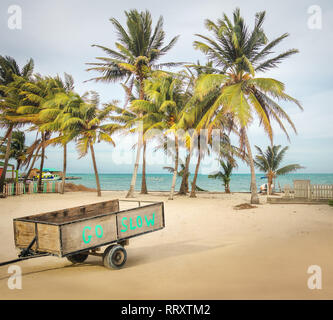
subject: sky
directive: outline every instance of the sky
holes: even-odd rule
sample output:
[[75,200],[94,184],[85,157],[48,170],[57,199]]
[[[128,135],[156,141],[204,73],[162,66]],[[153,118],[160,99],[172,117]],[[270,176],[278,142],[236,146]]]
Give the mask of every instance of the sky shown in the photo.
[[[333,2],[329,0],[263,1],[258,0],[244,1],[208,0],[156,1],[149,0],[133,1],[127,0],[117,1],[97,0],[93,1],[75,0],[0,0],[0,55],[8,55],[14,57],[21,67],[31,56],[35,63],[35,71],[44,75],[61,75],[65,72],[71,74],[75,80],[75,90],[80,93],[90,90],[95,90],[100,94],[103,104],[117,99],[122,106],[124,99],[124,92],[119,84],[109,84],[84,81],[94,77],[96,73],[86,71],[88,62],[94,62],[96,56],[105,56],[104,52],[91,45],[98,44],[113,48],[117,38],[115,31],[109,20],[112,16],[125,25],[125,10],[135,9],[142,10],[148,9],[151,13],[155,24],[159,16],[163,16],[167,42],[177,35],[181,36],[175,47],[160,61],[206,62],[206,56],[193,48],[193,41],[197,40],[196,33],[210,35],[203,25],[206,18],[216,21],[225,12],[229,17],[238,6],[247,23],[252,28],[255,12],[266,10],[266,19],[263,27],[270,41],[286,32],[291,35],[274,49],[278,53],[290,48],[296,48],[301,52],[282,62],[279,67],[259,76],[272,77],[283,82],[288,93],[299,100],[304,108],[303,112],[294,105],[287,103],[281,103],[295,124],[298,132],[297,136],[290,130],[290,143],[278,127],[274,125],[274,143],[290,147],[284,164],[298,163],[306,167],[299,173],[333,173],[332,125],[333,121],[332,103],[333,99],[332,78],[332,64],[329,59],[333,56]],[[132,173],[135,154],[132,147],[136,140],[134,136],[115,136],[116,148],[104,143],[96,144],[95,148],[98,168],[100,173]],[[93,169],[90,155],[79,159],[74,144],[70,144],[68,152],[68,173],[92,173]],[[163,166],[173,164],[160,152],[154,152],[152,142],[148,147],[147,173],[164,173]],[[270,143],[259,123],[255,120],[249,129],[249,138],[252,146],[257,145],[264,148]],[[62,150],[57,147],[48,147],[46,151],[47,158],[44,166],[62,169]],[[22,10],[22,29],[11,29],[7,23],[13,13],[7,10],[13,5],[18,5]],[[217,167],[216,156],[205,157],[201,167],[201,173],[205,174],[215,171]],[[239,160],[237,173],[249,173],[249,168]],[[32,144],[36,134],[28,133],[27,144]],[[193,170],[196,161],[194,157],[190,168]],[[311,12],[312,5],[317,7]],[[316,19],[320,14],[321,20]],[[237,140],[232,138],[236,145]]]

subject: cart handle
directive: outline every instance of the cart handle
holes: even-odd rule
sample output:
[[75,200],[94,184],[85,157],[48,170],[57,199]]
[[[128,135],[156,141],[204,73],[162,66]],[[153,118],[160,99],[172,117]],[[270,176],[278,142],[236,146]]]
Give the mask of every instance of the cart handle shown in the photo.
[[42,253],[40,254],[33,255],[22,257],[20,257],[16,259],[3,262],[0,263],[0,266],[2,266],[10,264],[24,260],[46,256],[50,256],[50,254],[48,253]]
[[0,266],[2,266],[6,265],[20,261],[39,257],[51,255],[49,253],[45,253],[35,254],[35,253],[30,251],[30,250],[36,241],[37,240],[37,236],[35,236],[33,240],[30,243],[27,248],[23,249],[19,255],[19,258],[16,259],[3,262],[0,263]]

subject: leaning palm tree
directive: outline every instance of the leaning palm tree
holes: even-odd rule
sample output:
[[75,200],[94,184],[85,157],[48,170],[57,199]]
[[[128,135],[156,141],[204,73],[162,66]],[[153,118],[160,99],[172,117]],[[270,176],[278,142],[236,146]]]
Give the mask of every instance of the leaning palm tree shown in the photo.
[[24,163],[23,164],[28,171],[26,172],[23,181],[24,185],[28,179],[29,179],[31,171],[32,171],[35,165],[36,161],[42,157],[42,155],[40,151],[43,145],[41,138],[38,138],[39,134],[38,132],[34,142],[28,147],[27,152],[27,157]]
[[[63,116],[71,110],[71,100],[68,100],[66,95],[58,93],[54,97],[49,99],[43,103],[41,107],[42,109],[39,113],[39,118],[42,122],[39,128],[41,131],[57,133],[58,135],[57,137],[49,139],[45,145],[49,145],[51,144],[55,145],[60,144],[63,148],[63,160],[62,183],[61,193],[64,194],[65,190],[66,177],[67,163],[67,145],[72,139],[71,133],[62,131],[61,129]],[[64,81],[58,75],[56,78],[59,84],[59,86],[63,88],[63,93],[71,93],[74,89],[74,81],[72,76],[66,73],[64,75]]]
[[204,114],[198,127],[207,125],[209,129],[228,114],[232,116],[234,124],[238,129],[241,139],[241,143],[246,149],[251,171],[251,203],[259,203],[255,175],[254,163],[250,144],[247,134],[247,129],[254,119],[255,115],[259,118],[261,124],[271,140],[273,139],[273,131],[271,125],[272,120],[276,121],[289,138],[287,131],[282,121],[284,118],[296,133],[296,128],[286,112],[277,102],[277,100],[294,102],[302,109],[298,101],[286,93],[284,84],[276,79],[256,77],[256,72],[265,71],[275,67],[285,58],[297,52],[294,48],[272,58],[268,58],[275,46],[289,35],[285,34],[269,42],[262,28],[265,12],[256,13],[254,29],[250,32],[240,14],[239,9],[235,9],[232,22],[226,15],[216,23],[206,20],[206,27],[213,33],[214,38],[198,35],[203,41],[195,41],[194,46],[206,54],[214,64],[217,73],[202,75],[197,84],[196,93],[201,99],[214,90],[218,89],[220,93],[210,109]]
[[[25,135],[24,131],[16,130],[12,132],[12,139],[10,147],[10,152],[9,159],[13,159],[16,160],[16,170],[20,170],[23,163],[27,160],[28,154],[28,146],[25,145]],[[0,159],[5,159],[7,147],[3,145],[1,146],[0,147]]]
[[[29,131],[37,131],[41,137],[40,150],[41,148],[41,157],[39,174],[38,179],[38,189],[40,193],[42,190],[42,175],[45,158],[45,152],[48,140],[51,138],[52,132],[45,130],[40,130],[40,126],[45,122],[39,117],[39,113],[42,109],[42,105],[47,101],[53,98],[55,94],[65,91],[64,84],[60,77],[44,77],[37,74],[29,81],[21,84],[19,93],[23,98],[24,104],[17,110],[22,116],[12,117],[13,121],[28,123],[32,125],[29,129]],[[37,155],[39,151],[37,148]]]
[[67,110],[61,117],[61,130],[65,135],[70,136],[71,141],[75,139],[80,158],[86,155],[90,150],[96,179],[97,195],[101,197],[101,189],[94,149],[94,143],[102,141],[115,145],[111,135],[120,127],[115,124],[106,124],[105,120],[109,118],[111,110],[111,106],[105,106],[100,109],[99,106],[99,95],[95,92],[86,93],[82,97],[74,92],[70,92],[67,94],[62,94],[62,104],[66,106]]
[[0,194],[3,190],[5,180],[5,176],[4,171],[6,171],[11,152],[12,136],[14,128],[18,128],[24,125],[25,121],[29,120],[26,118],[20,120],[22,121],[18,121],[14,118],[20,115],[18,111],[24,103],[22,96],[20,94],[20,85],[19,83],[27,81],[21,77],[19,77],[14,75],[15,81],[12,82],[5,86],[0,85],[0,89],[3,93],[3,97],[0,100],[0,127],[5,128],[7,131],[3,141],[7,141],[5,153],[4,157],[5,161],[4,168],[0,181]]
[[[163,18],[160,17],[154,29],[152,27],[152,19],[151,15],[148,11],[140,12],[136,10],[125,11],[126,18],[127,30],[123,27],[117,19],[111,17],[110,21],[116,29],[118,36],[118,42],[114,43],[118,49],[114,50],[100,45],[93,45],[103,50],[110,57],[102,57],[96,58],[101,62],[89,63],[92,67],[87,70],[93,70],[101,73],[102,76],[90,79],[101,82],[113,82],[121,80],[125,80],[130,82],[130,87],[132,87],[135,79],[139,84],[139,100],[145,100],[144,84],[144,80],[148,78],[152,69],[159,69],[165,66],[176,66],[176,63],[167,63],[157,64],[158,59],[167,53],[176,43],[178,36],[174,38],[164,47],[165,32],[163,30]],[[132,179],[129,191],[126,197],[133,197],[139,163],[141,149],[143,144],[142,135],[139,130],[138,139],[137,152]]]
[[[4,185],[10,152],[10,148],[12,136],[12,132],[14,127],[18,125],[8,119],[7,115],[13,115],[16,111],[13,110],[18,108],[18,104],[16,103],[21,103],[21,99],[17,94],[17,92],[11,93],[5,89],[6,87],[15,80],[15,76],[25,78],[23,79],[27,80],[31,77],[33,72],[34,64],[33,60],[31,58],[21,69],[18,65],[14,58],[7,56],[0,56],[0,99],[1,103],[0,118],[0,127],[5,128],[6,132],[2,141],[1,146],[7,139],[7,146],[5,156],[5,161],[3,170],[0,179],[0,193],[2,193]],[[8,101],[9,105],[6,105]]]
[[[61,129],[62,127],[62,120],[65,115],[63,111],[58,107],[57,114],[56,118],[52,118],[55,114],[55,109],[44,109],[40,113],[40,118],[46,122],[40,126],[39,130],[42,132],[50,132],[58,134],[56,137],[53,137],[47,140],[44,144],[45,147],[51,145],[60,145],[63,149],[63,163],[62,180],[61,193],[64,194],[65,192],[66,177],[67,163],[67,147],[68,143],[72,141],[76,137],[70,133],[72,132],[67,132]],[[55,98],[48,101],[44,104],[44,108],[46,108],[46,104],[49,102],[55,103],[58,98],[59,100],[58,93]],[[50,112],[52,115],[51,120],[49,116]]]
[[298,164],[292,164],[280,167],[282,161],[289,147],[285,147],[281,149],[281,145],[274,145],[272,146],[268,146],[265,152],[259,147],[255,146],[258,153],[255,158],[255,166],[260,170],[265,173],[266,173],[268,182],[268,195],[272,194],[272,187],[273,179],[280,175],[284,175],[298,170],[303,168],[305,168]]

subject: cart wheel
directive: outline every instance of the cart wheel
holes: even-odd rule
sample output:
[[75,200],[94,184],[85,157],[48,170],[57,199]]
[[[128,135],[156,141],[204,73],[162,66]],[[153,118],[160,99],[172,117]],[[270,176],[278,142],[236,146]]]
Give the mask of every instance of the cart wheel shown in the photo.
[[120,245],[111,245],[105,249],[103,256],[103,261],[104,265],[106,268],[119,269],[123,267],[126,262],[127,257],[127,253],[125,249],[125,248]]
[[88,255],[89,254],[83,253],[78,253],[80,254],[76,254],[69,256],[66,257],[68,260],[74,264],[77,263],[82,263],[87,259]]

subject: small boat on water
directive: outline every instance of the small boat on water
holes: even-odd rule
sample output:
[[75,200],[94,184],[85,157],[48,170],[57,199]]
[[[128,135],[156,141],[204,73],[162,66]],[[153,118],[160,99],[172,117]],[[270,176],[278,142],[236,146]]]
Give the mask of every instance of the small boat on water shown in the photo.
[[[61,177],[59,175],[50,173],[51,172],[42,172],[42,181],[56,181],[61,179]],[[34,176],[33,175],[33,180],[38,180],[39,178],[39,174]]]

